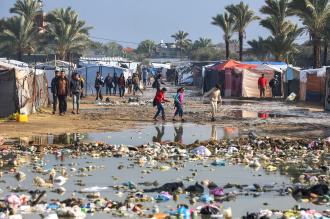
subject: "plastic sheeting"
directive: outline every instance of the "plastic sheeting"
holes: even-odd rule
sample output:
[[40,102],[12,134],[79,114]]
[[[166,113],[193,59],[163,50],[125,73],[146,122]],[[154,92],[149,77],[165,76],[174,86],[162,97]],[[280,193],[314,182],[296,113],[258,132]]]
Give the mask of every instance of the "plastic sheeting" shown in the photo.
[[[269,72],[253,70],[242,69],[242,77],[243,75],[242,84],[242,96],[245,97],[259,97],[260,95],[258,87],[258,80],[261,75],[264,74],[268,82],[273,78],[273,72]],[[271,97],[271,89],[267,89],[266,92],[266,97]]]

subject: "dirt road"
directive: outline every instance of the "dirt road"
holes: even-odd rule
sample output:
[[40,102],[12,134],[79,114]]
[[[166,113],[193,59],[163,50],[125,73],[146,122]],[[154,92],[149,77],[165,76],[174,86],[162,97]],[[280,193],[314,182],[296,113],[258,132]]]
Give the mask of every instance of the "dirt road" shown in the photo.
[[[30,115],[28,123],[18,123],[14,121],[8,121],[0,122],[0,132],[3,137],[27,137],[45,134],[55,134],[79,132],[81,133],[111,131],[134,127],[136,125],[147,122],[153,122],[152,118],[155,111],[151,104],[154,93],[153,89],[148,89],[143,96],[139,96],[139,102],[131,102],[128,95],[124,100],[117,97],[110,97],[112,104],[106,105],[103,103],[99,105],[95,103],[94,97],[89,97],[82,100],[80,115],[73,115],[69,113],[65,116],[51,115],[51,108],[43,109],[41,113]],[[304,104],[288,104],[281,101],[237,100],[233,99],[225,99],[219,111],[217,119],[213,124],[226,127],[236,127],[247,130],[255,130],[267,134],[281,136],[330,136],[330,118],[328,114],[322,111],[321,107],[307,106]],[[186,91],[185,117],[186,121],[191,122],[205,124],[211,123],[209,111],[210,107],[207,103],[203,103],[203,99],[192,89]],[[167,117],[167,122],[172,122],[171,117],[174,111],[172,102],[166,105]],[[168,97],[171,101],[176,88],[174,87],[169,87]],[[69,99],[68,104],[70,113],[71,111],[71,103]]]

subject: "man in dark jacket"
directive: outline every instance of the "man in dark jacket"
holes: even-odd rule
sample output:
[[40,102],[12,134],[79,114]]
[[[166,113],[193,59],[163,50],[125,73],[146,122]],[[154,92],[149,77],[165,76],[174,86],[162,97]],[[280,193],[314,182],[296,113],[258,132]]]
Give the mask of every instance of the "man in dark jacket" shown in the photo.
[[[78,73],[74,73],[74,74],[71,81],[70,82],[70,95],[72,98],[73,103],[73,107],[72,114],[76,114],[75,113],[79,114],[80,96],[80,95],[82,91],[82,86],[81,81],[79,77]],[[75,105],[76,107],[76,113],[75,110]]]
[[103,98],[102,94],[102,90],[101,92],[103,85],[104,87],[104,82],[103,78],[99,72],[97,72],[95,82],[96,95],[96,99],[97,101],[100,97],[101,102]]
[[56,112],[57,104],[58,100],[56,88],[57,81],[60,75],[60,72],[57,70],[55,70],[55,77],[52,79],[51,84],[51,92],[53,96],[53,112],[51,113],[55,114]]
[[114,72],[113,81],[114,85],[113,90],[113,94],[116,95],[116,93],[119,81],[119,77],[118,77],[116,72]]
[[59,104],[59,112],[61,116],[63,116],[67,110],[67,97],[69,93],[69,81],[66,76],[64,71],[61,71],[60,76],[57,81],[56,86],[56,93],[58,98]]
[[105,79],[106,90],[106,94],[110,94],[111,96],[112,92],[113,84],[113,79],[110,74],[110,72]]

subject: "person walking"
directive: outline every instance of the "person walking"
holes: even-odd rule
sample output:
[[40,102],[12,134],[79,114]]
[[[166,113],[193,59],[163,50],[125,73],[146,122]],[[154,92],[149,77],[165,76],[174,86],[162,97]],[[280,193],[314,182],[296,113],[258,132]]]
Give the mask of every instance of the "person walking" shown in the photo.
[[128,92],[126,93],[131,94],[133,90],[133,83],[132,78],[133,77],[129,76],[126,82],[126,85],[128,89]]
[[65,114],[67,110],[67,97],[69,93],[69,81],[66,76],[64,71],[61,71],[60,76],[57,81],[56,86],[57,95],[59,104],[59,113],[61,116],[65,115]]
[[119,79],[116,72],[114,72],[113,81],[114,86],[113,89],[113,94],[116,95],[117,91],[118,83]]
[[211,106],[212,112],[212,116],[211,121],[215,121],[215,115],[217,111],[218,107],[218,102],[220,102],[220,104],[222,100],[221,97],[221,88],[219,84],[217,84],[217,85],[205,94],[204,97],[206,97],[210,99]]
[[152,85],[153,88],[156,88],[157,91],[159,91],[162,84],[165,85],[164,81],[163,83],[161,79],[162,75],[159,73],[158,75],[157,73],[155,80]]
[[140,94],[143,94],[143,92],[140,88],[140,81],[139,77],[137,73],[136,73],[134,74],[133,75],[133,80],[132,78],[133,84],[133,93],[134,97],[136,93],[138,90],[142,93]]
[[107,94],[111,95],[112,93],[113,83],[113,79],[110,74],[109,72],[107,76],[105,79],[106,91],[106,95],[109,95]]
[[262,75],[258,80],[258,86],[260,93],[260,98],[264,98],[265,96],[265,92],[267,88],[267,80],[264,76],[264,74],[262,74]]
[[124,97],[125,91],[126,81],[123,73],[122,73],[119,78],[118,80],[119,92],[120,97],[122,98]]
[[175,95],[174,96],[174,105],[176,109],[176,110],[173,117],[173,121],[176,121],[176,119],[175,119],[178,114],[181,119],[181,121],[184,121],[183,116],[183,112],[184,96],[184,88],[182,87],[177,90],[177,94]]
[[152,118],[156,121],[158,121],[157,117],[158,117],[160,113],[162,116],[162,118],[165,122],[165,112],[163,104],[166,102],[170,102],[169,100],[165,99],[165,94],[167,90],[166,88],[162,88],[161,90],[157,90],[154,100],[154,101],[153,105],[157,107],[157,111],[154,117]]
[[101,102],[103,98],[102,93],[102,88],[104,85],[104,80],[100,73],[98,72],[97,71],[95,82],[95,86],[94,86],[96,90],[96,100],[99,100],[100,98]]
[[60,76],[60,72],[57,70],[55,70],[55,75],[51,82],[51,91],[53,98],[53,109],[52,114],[55,114],[56,112],[57,105],[58,101],[57,92],[56,85],[57,87],[57,81]]
[[81,83],[81,91],[80,98],[81,100],[84,96],[84,88],[85,82],[84,78],[80,75],[78,74],[79,79]]
[[146,90],[147,84],[148,73],[148,69],[144,66],[143,65],[142,71],[142,75],[143,85],[143,89]]
[[[70,82],[70,97],[72,97],[72,102],[73,106],[72,110],[72,114],[79,114],[80,97],[82,90],[81,80],[79,79],[79,75],[78,73],[74,73],[71,81]],[[75,111],[76,108],[76,113]]]

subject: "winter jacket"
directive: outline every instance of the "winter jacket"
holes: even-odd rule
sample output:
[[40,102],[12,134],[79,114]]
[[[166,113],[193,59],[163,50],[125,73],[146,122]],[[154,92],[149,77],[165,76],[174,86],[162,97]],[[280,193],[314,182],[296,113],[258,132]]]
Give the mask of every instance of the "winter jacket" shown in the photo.
[[70,81],[70,90],[71,94],[76,94],[81,93],[82,88],[82,84],[80,80],[79,79],[77,80],[74,79]]
[[69,81],[66,77],[64,78],[59,78],[57,79],[56,88],[57,95],[62,96],[67,96],[69,93]]
[[102,77],[100,76],[101,77],[97,77],[95,80],[95,88],[99,88],[104,86],[104,81]]
[[163,91],[162,90],[158,90],[160,91],[157,91],[155,98],[156,99],[154,99],[156,104],[159,104],[164,102],[165,100],[165,95]]
[[54,77],[51,82],[51,93],[56,94],[57,93],[56,90],[57,83],[58,77]]
[[125,87],[126,82],[124,77],[120,77],[118,81],[119,86],[121,87]]

